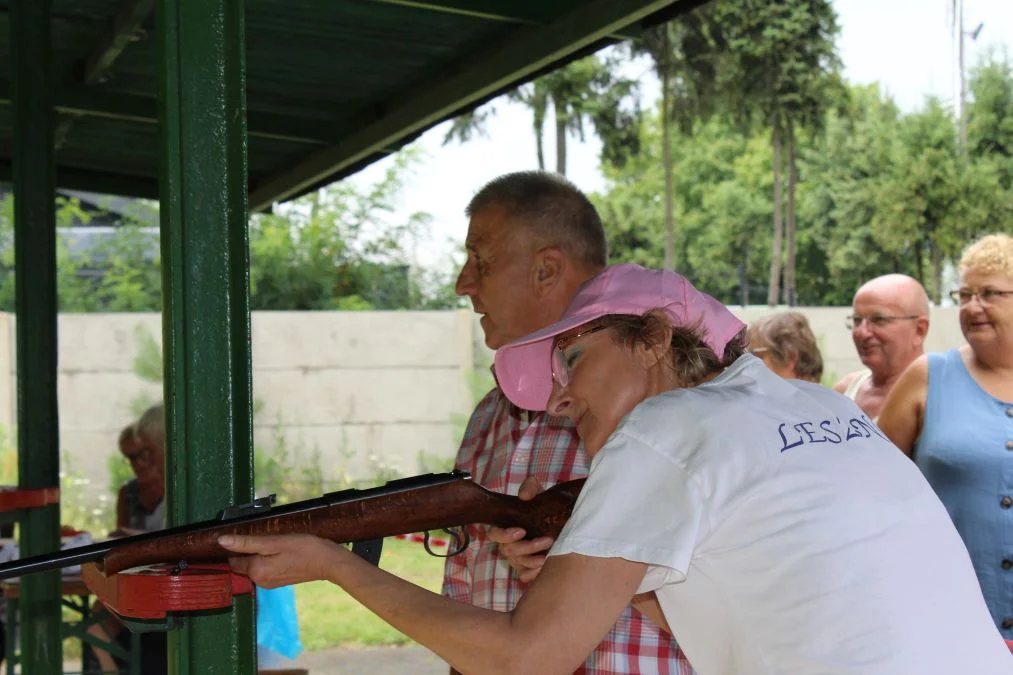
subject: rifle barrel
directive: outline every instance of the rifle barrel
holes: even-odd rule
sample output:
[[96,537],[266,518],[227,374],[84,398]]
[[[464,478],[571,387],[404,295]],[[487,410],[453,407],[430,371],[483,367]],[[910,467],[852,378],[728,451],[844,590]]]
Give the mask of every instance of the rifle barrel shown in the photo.
[[68,567],[98,560],[105,555],[116,545],[116,541],[105,541],[23,559],[17,559],[0,565],[0,579],[6,579],[24,574],[29,574]]
[[470,474],[454,471],[449,473],[427,474],[389,481],[385,485],[364,489],[350,489],[327,493],[315,498],[274,507],[261,512],[245,514],[227,518],[217,518],[92,544],[11,561],[0,564],[0,580],[27,574],[62,568],[101,560],[110,552],[121,547],[169,537],[175,535],[188,535],[219,528],[223,525],[261,520],[267,518],[320,509],[342,503],[390,495],[420,488],[470,480]]

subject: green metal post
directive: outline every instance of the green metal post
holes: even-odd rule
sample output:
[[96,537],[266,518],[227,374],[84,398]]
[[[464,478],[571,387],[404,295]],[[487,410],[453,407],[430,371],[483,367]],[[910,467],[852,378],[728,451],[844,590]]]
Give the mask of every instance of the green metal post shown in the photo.
[[[57,321],[55,191],[51,65],[50,0],[14,0],[10,3],[14,107],[13,163],[16,273],[16,305],[18,448],[19,485],[24,489],[59,486],[59,444],[57,398]],[[60,572],[30,575],[23,580],[20,605],[22,672],[38,675],[54,675],[62,672]],[[20,526],[20,548],[24,557],[59,550],[60,509],[58,504],[26,511]]]
[[[224,506],[251,501],[253,494],[250,322],[249,317],[247,170],[245,96],[244,10],[242,0],[157,0],[156,19],[160,52],[161,238],[163,273],[163,323],[167,428],[167,498],[169,526],[214,517]],[[169,634],[169,668],[174,675],[208,675],[256,672],[253,598],[239,597],[231,610],[184,617],[182,627]]]

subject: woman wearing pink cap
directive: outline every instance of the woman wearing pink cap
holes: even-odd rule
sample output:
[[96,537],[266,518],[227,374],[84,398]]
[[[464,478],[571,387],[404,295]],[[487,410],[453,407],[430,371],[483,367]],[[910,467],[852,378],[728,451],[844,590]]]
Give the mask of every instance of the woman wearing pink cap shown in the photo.
[[379,571],[331,542],[303,536],[225,539],[224,546],[255,557],[233,559],[233,566],[267,587],[318,578],[331,580],[404,633],[435,651],[462,673],[573,673],[631,599],[672,631],[700,675],[850,674],[885,675],[970,673],[996,675],[1013,673],[1013,659],[990,619],[966,551],[943,508],[918,471],[849,399],[815,384],[781,379],[743,349],[743,325],[723,306],[675,274],[625,265],[608,269],[582,288],[559,323],[497,351],[495,372],[504,392],[519,406],[572,418],[592,461],[590,475],[574,511],[538,577],[512,613],[498,613],[456,603]]

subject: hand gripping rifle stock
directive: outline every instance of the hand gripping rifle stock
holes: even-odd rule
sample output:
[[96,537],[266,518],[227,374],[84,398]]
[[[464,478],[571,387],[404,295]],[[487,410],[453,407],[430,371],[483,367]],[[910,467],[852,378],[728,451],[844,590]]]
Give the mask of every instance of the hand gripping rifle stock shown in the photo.
[[95,561],[106,575],[110,575],[133,567],[158,563],[221,561],[231,554],[216,543],[221,535],[273,535],[307,533],[341,543],[363,541],[398,535],[479,523],[504,527],[522,527],[529,538],[558,535],[570,515],[584,480],[580,479],[558,484],[529,501],[487,490],[471,480],[468,474],[456,471],[444,474],[430,474],[391,481],[382,486],[362,490],[352,489],[329,493],[313,499],[272,507],[273,496],[225,511],[216,519],[0,564],[0,579]]

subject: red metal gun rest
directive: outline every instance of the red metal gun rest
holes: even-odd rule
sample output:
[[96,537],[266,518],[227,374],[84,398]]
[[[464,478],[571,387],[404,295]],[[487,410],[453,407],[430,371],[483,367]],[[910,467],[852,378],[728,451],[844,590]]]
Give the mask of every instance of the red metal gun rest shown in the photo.
[[195,611],[231,607],[233,596],[252,593],[254,585],[247,577],[233,573],[226,563],[195,564],[181,569],[174,565],[166,564],[138,567],[107,576],[92,562],[81,566],[81,578],[93,594],[115,613],[123,617],[149,620],[165,618],[169,613]]
[[21,489],[9,486],[0,486],[0,514],[30,508],[37,508],[59,503],[59,487],[53,487],[30,489]]

